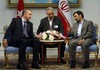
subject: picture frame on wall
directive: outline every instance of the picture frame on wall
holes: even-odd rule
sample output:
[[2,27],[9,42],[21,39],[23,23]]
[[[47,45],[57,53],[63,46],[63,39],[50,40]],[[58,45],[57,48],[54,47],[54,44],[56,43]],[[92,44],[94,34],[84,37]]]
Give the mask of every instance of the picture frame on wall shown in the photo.
[[[24,2],[24,7],[32,7],[39,8],[52,7],[57,7],[58,5],[59,0],[23,0]],[[70,7],[79,7],[80,5],[80,0],[68,0]],[[18,0],[8,0],[8,7],[17,7]]]

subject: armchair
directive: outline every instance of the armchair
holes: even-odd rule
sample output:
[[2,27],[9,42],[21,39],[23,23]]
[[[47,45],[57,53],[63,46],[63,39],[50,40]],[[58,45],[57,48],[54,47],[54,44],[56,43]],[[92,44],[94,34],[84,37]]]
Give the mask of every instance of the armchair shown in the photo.
[[[94,32],[95,44],[94,44],[89,47],[89,51],[90,53],[88,54],[94,54],[95,56],[95,66],[99,65],[97,64],[98,60],[98,55],[99,51],[98,42],[99,44],[98,39],[98,27],[96,23],[94,26]],[[69,57],[68,49],[69,45],[68,47],[68,43],[67,41],[65,48],[65,52],[64,52],[66,60],[66,64],[68,65]],[[81,46],[77,46],[76,51],[76,55],[81,55],[82,54],[82,50]]]
[[[8,59],[9,55],[13,55],[13,56],[17,54],[18,54],[19,50],[19,48],[11,46],[6,46],[8,47],[4,48],[4,54],[6,67],[10,66],[9,65],[9,57]],[[29,58],[29,54],[33,53],[32,52],[32,47],[27,47],[26,52],[26,58],[27,62]]]
[[[9,65],[9,55],[13,55],[13,56],[17,54],[18,54],[19,50],[19,48],[11,46],[6,46],[8,47],[3,46],[4,48],[4,52],[5,64],[7,68]],[[31,54],[33,49],[31,49],[33,48],[28,46],[26,49],[26,60],[27,62],[29,58],[29,54]],[[6,31],[8,27],[9,26],[5,25],[3,31],[4,29],[4,35]]]

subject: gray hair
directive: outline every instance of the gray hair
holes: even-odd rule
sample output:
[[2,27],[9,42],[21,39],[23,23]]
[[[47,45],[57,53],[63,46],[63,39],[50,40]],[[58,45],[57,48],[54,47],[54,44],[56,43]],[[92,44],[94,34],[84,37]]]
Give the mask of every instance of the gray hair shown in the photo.
[[48,7],[46,11],[50,10],[53,11],[55,10],[51,7]]

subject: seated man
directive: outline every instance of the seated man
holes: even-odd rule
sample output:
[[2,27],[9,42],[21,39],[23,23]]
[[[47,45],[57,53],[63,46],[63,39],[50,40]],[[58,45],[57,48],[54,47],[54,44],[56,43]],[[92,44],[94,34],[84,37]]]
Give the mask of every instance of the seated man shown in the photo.
[[[48,7],[46,11],[47,17],[46,17],[42,19],[41,20],[39,27],[38,26],[37,34],[43,33],[44,31],[51,30],[55,30],[59,32],[63,35],[63,26],[60,18],[56,16],[54,16],[54,11],[52,7]],[[61,49],[60,56],[61,54],[61,60],[63,63],[62,57],[64,57],[65,43],[63,42],[61,46],[62,46]],[[41,52],[40,53],[40,58],[41,56]],[[46,50],[44,53],[46,54]],[[61,36],[58,37],[61,38]],[[39,50],[41,51],[41,49]]]
[[94,39],[93,35],[94,29],[93,22],[88,20],[84,19],[84,15],[83,15],[82,11],[77,11],[73,13],[74,18],[76,21],[76,22],[73,26],[71,33],[68,34],[71,35],[73,37],[69,42],[69,50],[70,64],[70,68],[75,68],[76,64],[75,51],[77,46],[81,46],[82,48],[84,58],[83,62],[84,60],[83,66],[82,64],[82,68],[89,68],[89,46],[93,44]]
[[[3,46],[8,46],[8,41],[10,45],[11,46],[20,48],[19,49],[19,54],[17,68],[18,69],[28,70],[29,69],[26,64],[26,47],[29,46],[33,48],[33,55],[32,66],[31,67],[33,68],[40,69],[40,66],[38,65],[39,55],[39,40],[34,36],[33,31],[33,23],[32,23],[29,21],[32,15],[32,14],[31,10],[26,9],[26,11],[25,9],[22,13],[22,17],[20,18],[13,18],[11,23],[5,34],[4,38],[3,39]],[[9,39],[10,37],[10,41]]]

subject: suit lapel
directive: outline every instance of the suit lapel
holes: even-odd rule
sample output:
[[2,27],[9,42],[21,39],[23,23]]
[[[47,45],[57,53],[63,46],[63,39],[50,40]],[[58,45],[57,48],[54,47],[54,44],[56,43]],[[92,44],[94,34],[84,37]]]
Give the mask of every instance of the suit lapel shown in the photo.
[[22,20],[20,17],[19,23],[18,23],[21,30],[23,33],[23,29]]
[[46,28],[50,28],[50,26],[48,18],[46,18]]
[[52,28],[54,29],[55,22],[55,18],[54,16],[52,23]]
[[76,27],[75,31],[76,35],[78,31],[78,27],[79,23],[77,23],[75,29]]
[[83,22],[81,33],[82,32],[86,24],[85,19]]
[[28,32],[30,27],[30,23],[28,21],[27,23],[27,32]]

